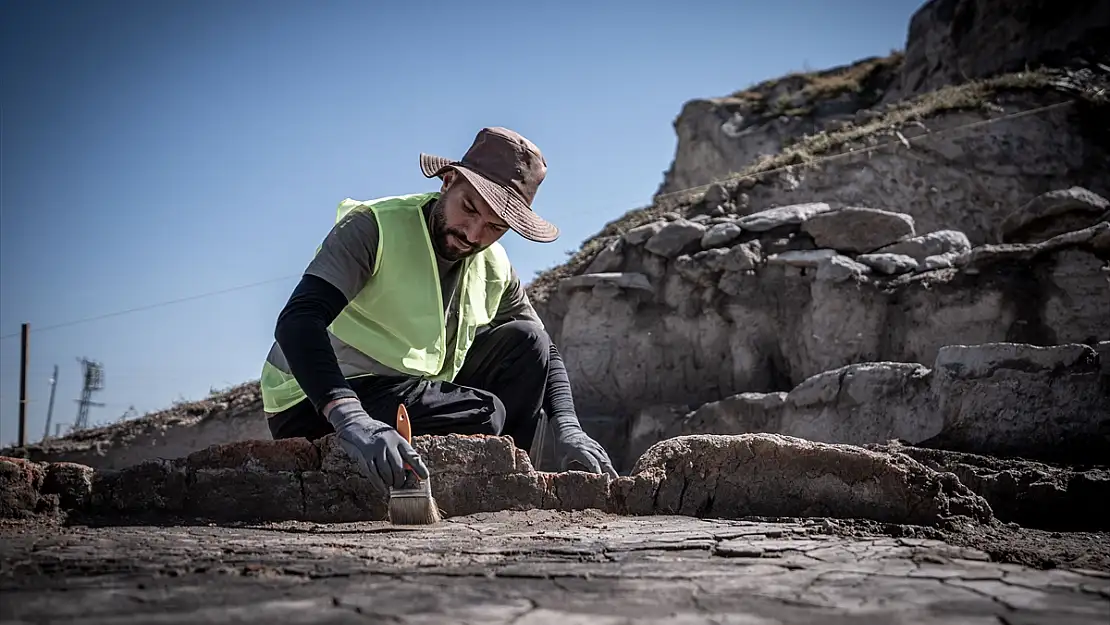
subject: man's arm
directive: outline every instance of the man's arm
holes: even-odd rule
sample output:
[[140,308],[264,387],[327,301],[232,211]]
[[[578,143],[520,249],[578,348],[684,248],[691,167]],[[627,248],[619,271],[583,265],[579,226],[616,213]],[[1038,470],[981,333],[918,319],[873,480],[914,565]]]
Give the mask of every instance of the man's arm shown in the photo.
[[339,289],[319,277],[305,273],[278,317],[275,332],[275,337],[292,373],[317,411],[323,414],[330,403],[340,399],[357,397],[344,378],[330,343],[327,328],[349,302]]
[[[617,474],[605,450],[582,430],[575,410],[569,377],[560,354],[553,340],[550,340],[548,374],[544,397],[543,407],[549,418],[556,436],[556,444],[562,447],[568,459],[579,461],[591,469],[616,478]],[[544,325],[528,299],[522,284],[514,270],[511,274],[510,282],[501,300],[497,315],[492,322],[494,326],[516,320],[527,320]]]
[[491,326],[495,327],[516,320],[528,320],[542,326],[542,321],[530,302],[515,269],[511,268],[509,281],[499,303],[498,311],[491,322]]
[[334,403],[349,398],[357,401],[357,396],[343,377],[328,335],[327,328],[365,284],[371,275],[378,242],[378,227],[373,215],[358,211],[341,220],[328,234],[278,318],[275,331],[275,337],[294,376],[317,411],[325,415]]

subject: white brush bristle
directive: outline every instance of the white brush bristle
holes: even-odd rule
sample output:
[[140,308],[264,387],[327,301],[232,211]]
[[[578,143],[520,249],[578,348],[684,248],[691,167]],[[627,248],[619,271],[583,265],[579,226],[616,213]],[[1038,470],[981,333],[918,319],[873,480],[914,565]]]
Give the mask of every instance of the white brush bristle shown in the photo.
[[395,489],[390,493],[389,508],[389,518],[392,523],[398,525],[424,525],[438,523],[442,517],[439,509],[431,493],[429,480],[422,480],[415,488]]

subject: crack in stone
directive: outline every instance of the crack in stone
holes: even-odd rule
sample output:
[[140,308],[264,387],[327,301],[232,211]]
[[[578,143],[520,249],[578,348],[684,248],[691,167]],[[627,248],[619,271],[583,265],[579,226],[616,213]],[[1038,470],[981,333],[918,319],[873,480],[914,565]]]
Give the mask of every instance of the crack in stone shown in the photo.
[[[975,581],[958,577],[937,579],[938,582],[944,585],[965,590],[982,597],[987,598],[1011,612],[1017,611],[1017,608],[1010,604],[1000,597],[966,584],[965,582]],[[1001,581],[1000,577],[989,581]],[[963,581],[965,584],[953,583]]]
[[677,508],[674,512],[681,513],[684,509],[684,502],[687,490],[689,486],[690,482],[689,476],[683,473],[681,477],[682,481],[682,485],[680,491]]
[[397,623],[402,623],[405,621],[400,617],[389,614],[368,614],[364,612],[360,606],[349,604],[343,601],[341,597],[333,595],[331,598],[333,607],[354,613],[366,619],[378,622],[383,619],[390,622]]
[[527,596],[521,597],[531,605],[519,614],[513,617],[513,618],[509,625],[514,625],[521,621],[520,620],[541,608],[535,599]]

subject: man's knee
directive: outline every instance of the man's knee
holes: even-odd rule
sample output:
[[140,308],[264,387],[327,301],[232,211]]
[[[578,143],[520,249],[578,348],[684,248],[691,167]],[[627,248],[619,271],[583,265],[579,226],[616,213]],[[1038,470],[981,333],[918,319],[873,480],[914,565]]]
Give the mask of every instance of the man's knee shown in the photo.
[[494,328],[492,332],[496,334],[498,341],[513,347],[535,357],[538,363],[546,367],[550,353],[551,339],[542,325],[534,321],[526,320],[515,320]]
[[498,436],[502,433],[506,421],[507,411],[502,401],[493,393],[481,391],[480,394],[487,404],[482,411],[484,419],[481,424],[481,429],[489,431],[483,432],[493,436]]

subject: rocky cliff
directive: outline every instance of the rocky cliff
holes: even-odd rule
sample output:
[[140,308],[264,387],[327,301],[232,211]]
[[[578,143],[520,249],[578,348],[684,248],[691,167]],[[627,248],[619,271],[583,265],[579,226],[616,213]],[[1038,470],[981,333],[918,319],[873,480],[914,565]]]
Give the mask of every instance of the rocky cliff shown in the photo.
[[[982,389],[974,392],[936,390],[934,369],[956,346],[1022,350],[1065,345],[1094,349],[1110,338],[1110,125],[1110,65],[1097,62],[1107,5],[1081,2],[1057,7],[1051,21],[1027,5],[996,21],[1002,3],[930,1],[914,16],[905,51],[817,73],[796,74],[757,85],[727,97],[691,101],[677,120],[677,155],[653,204],[611,221],[564,264],[538,275],[528,289],[565,356],[582,418],[622,456],[625,469],[650,444],[677,433],[775,431],[820,440],[861,444],[895,437],[987,453],[1093,457],[1110,449],[1110,391],[1099,375],[1088,372],[1080,394],[1089,400],[1074,413],[1095,446],[1082,451],[1057,438],[1019,448],[1018,440],[1035,434],[995,434],[959,441],[958,414],[1003,413],[1038,422],[1028,396]],[[829,400],[804,403],[805,392],[842,377],[853,366],[896,372],[891,393],[915,407],[901,422],[882,393],[871,413],[827,408]],[[962,43],[982,32],[984,48],[935,44],[958,33]],[[705,403],[729,406],[710,420],[690,420]],[[825,389],[839,401],[843,386],[835,383]],[[1023,43],[994,53],[1009,38]],[[1006,377],[1004,365],[989,375]],[[934,389],[917,395],[918,384]]]
[[[686,104],[674,123],[678,141],[674,158],[656,197],[748,173],[761,158],[788,165],[790,156],[813,156],[814,147],[825,153],[844,134],[839,131],[846,126],[854,127],[849,134],[877,139],[894,138],[892,122],[913,121],[914,129],[900,128],[901,133],[944,130],[983,119],[988,114],[1022,112],[1059,101],[1045,94],[1027,92],[999,99],[993,91],[999,87],[1037,84],[1036,76],[1045,70],[1106,71],[1110,61],[1110,3],[1094,0],[1053,3],[1037,0],[1017,4],[994,0],[930,0],[915,13],[908,27],[905,50],[818,72],[798,72],[752,86],[727,96],[695,99]],[[1083,150],[1072,144],[1092,140],[1081,118],[1051,115],[995,126],[992,132],[956,137],[918,155],[974,173],[976,163],[986,163],[988,170],[977,173],[1012,179],[979,190],[988,198],[1014,180],[1037,179],[1026,192],[1041,193],[1049,187],[1076,183],[1068,178]],[[879,199],[889,188],[873,184],[893,176],[881,168],[870,177],[855,181]],[[935,196],[968,180],[944,184],[943,176],[930,190]],[[845,189],[844,201],[868,203],[857,195],[864,190]],[[903,185],[924,182],[924,177],[899,175]],[[1003,193],[1010,202],[1019,201],[1022,187]],[[943,89],[984,81],[981,89]],[[1018,160],[1007,164],[997,153],[1009,152]],[[1034,161],[1021,145],[1037,145]],[[963,110],[963,114],[938,116],[937,112]],[[987,80],[1014,73],[1012,80]],[[755,198],[756,204],[776,201],[771,198]],[[959,205],[964,198],[944,198]],[[875,133],[877,119],[885,132]],[[824,189],[826,200],[836,200]],[[953,157],[964,162],[947,162]]]
[[1045,0],[1024,0],[1018,3],[1001,0],[930,0],[912,16],[907,35],[905,60],[893,89],[886,95],[888,99],[900,98],[937,89],[944,86],[1006,72],[1013,72],[1032,67],[1069,65],[1078,62],[1105,62],[1110,56],[1110,4],[1102,0],[1068,0],[1064,2]]

